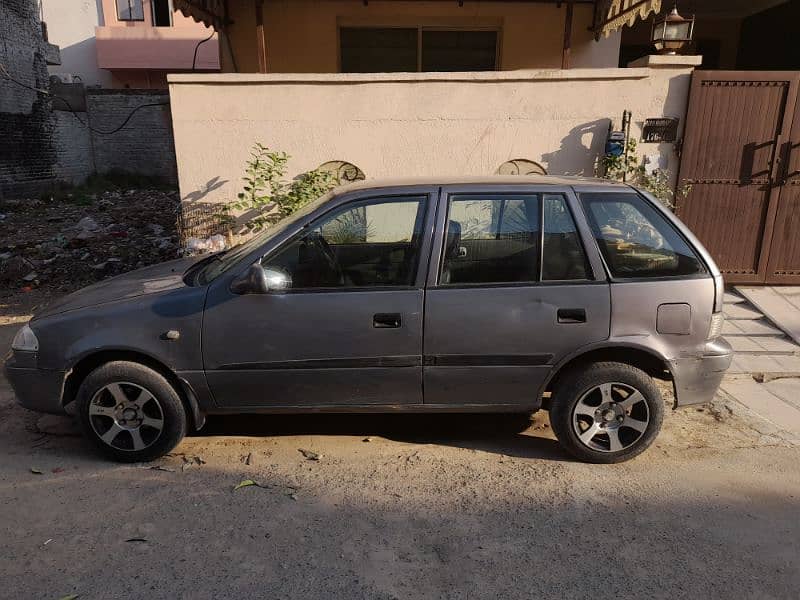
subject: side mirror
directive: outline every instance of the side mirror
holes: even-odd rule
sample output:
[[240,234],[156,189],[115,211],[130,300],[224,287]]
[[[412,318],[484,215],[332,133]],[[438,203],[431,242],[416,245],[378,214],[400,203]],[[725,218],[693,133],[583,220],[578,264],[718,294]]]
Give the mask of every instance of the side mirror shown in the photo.
[[259,263],[254,263],[247,271],[235,279],[231,285],[231,292],[238,294],[264,294],[275,291],[283,291],[291,287],[291,278],[285,271],[276,268],[264,267]]
[[285,291],[292,287],[292,279],[289,273],[280,268],[267,266],[262,268],[267,282],[268,290],[272,292]]

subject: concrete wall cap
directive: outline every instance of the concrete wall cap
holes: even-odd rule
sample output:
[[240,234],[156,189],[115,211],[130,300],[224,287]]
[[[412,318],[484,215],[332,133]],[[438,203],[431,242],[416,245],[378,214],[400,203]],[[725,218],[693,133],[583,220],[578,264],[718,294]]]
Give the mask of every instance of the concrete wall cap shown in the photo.
[[700,55],[656,55],[645,56],[628,63],[628,68],[672,68],[681,69],[697,67],[702,64],[703,57]]
[[382,83],[391,82],[429,82],[433,81],[456,82],[495,82],[581,80],[619,80],[644,79],[648,77],[650,71],[645,68],[591,68],[585,69],[560,70],[560,69],[471,72],[377,73],[227,73],[208,74],[188,73],[168,75],[168,83],[173,84],[284,84],[291,83],[314,84]]

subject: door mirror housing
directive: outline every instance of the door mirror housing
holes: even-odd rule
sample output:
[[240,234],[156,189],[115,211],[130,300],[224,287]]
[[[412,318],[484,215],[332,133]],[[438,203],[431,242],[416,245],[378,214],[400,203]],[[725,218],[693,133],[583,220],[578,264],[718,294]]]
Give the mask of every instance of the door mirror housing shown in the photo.
[[290,274],[283,269],[272,266],[262,267],[267,283],[268,291],[273,292],[279,292],[291,289],[292,285],[292,279]]
[[292,281],[290,275],[282,269],[275,267],[264,267],[258,262],[250,266],[248,270],[236,278],[231,285],[231,292],[238,294],[263,294],[284,291],[291,288]]

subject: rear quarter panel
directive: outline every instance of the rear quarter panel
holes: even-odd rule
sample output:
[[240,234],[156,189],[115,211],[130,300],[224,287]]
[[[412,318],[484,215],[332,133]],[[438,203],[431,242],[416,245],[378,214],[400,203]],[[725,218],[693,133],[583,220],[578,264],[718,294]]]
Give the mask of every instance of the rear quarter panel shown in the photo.
[[[704,353],[715,297],[715,284],[711,276],[701,278],[615,282],[611,284],[611,342],[617,342],[650,348],[669,360],[700,355]],[[688,334],[675,334],[657,333],[657,309],[663,304],[679,304],[687,303],[692,308]]]

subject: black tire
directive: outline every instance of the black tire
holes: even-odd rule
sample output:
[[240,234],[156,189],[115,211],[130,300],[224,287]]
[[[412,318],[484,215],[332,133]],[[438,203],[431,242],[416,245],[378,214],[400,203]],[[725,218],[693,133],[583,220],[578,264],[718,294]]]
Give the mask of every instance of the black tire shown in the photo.
[[[121,462],[147,462],[163,456],[175,448],[187,433],[187,420],[185,408],[176,390],[162,374],[140,363],[125,361],[114,361],[103,364],[92,371],[81,384],[76,397],[78,420],[85,436],[103,455]],[[131,403],[138,402],[142,389],[150,394],[143,402],[136,404],[136,419],[127,423],[139,423],[138,427],[118,431],[120,421],[114,416],[102,413],[116,411],[120,405],[112,406],[103,405],[117,403],[116,393],[122,392]],[[138,429],[138,445],[147,444],[137,450],[133,447],[137,443],[129,429]],[[107,427],[106,435],[113,435],[110,442],[103,441],[100,434]],[[143,418],[148,418],[149,422],[160,423],[160,428],[144,424]],[[143,404],[140,413],[138,404]]]
[[[554,391],[550,413],[551,426],[561,446],[571,455],[585,462],[606,464],[623,462],[637,456],[649,447],[659,433],[663,421],[664,405],[660,392],[650,376],[641,370],[628,364],[612,362],[599,362],[576,368],[564,376]],[[629,410],[624,407],[629,389],[640,392],[641,396],[628,396],[637,402]],[[589,417],[586,413],[587,407],[592,407],[599,400],[595,413]],[[622,450],[612,450],[612,433]],[[619,402],[606,402],[605,390],[609,390],[610,397]],[[583,435],[589,439],[585,442],[580,439],[578,431],[584,426]],[[615,384],[610,388],[606,385],[601,389],[604,384]],[[643,431],[632,427],[627,424],[633,424]]]

